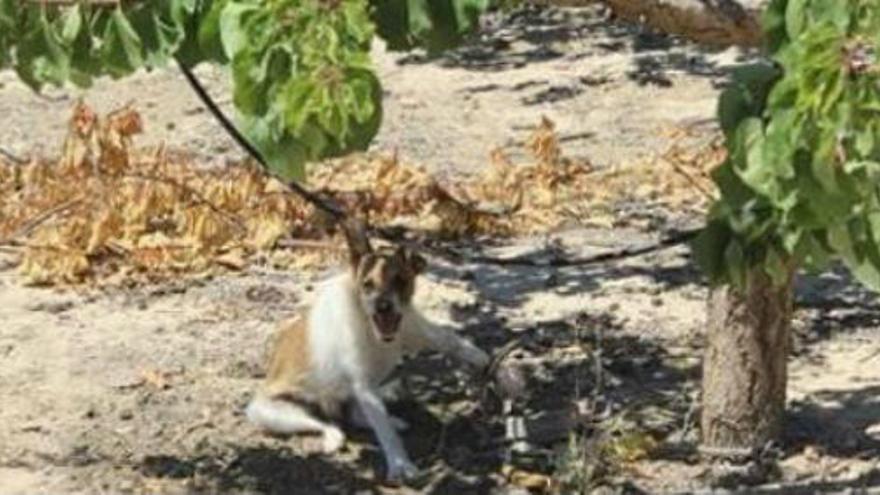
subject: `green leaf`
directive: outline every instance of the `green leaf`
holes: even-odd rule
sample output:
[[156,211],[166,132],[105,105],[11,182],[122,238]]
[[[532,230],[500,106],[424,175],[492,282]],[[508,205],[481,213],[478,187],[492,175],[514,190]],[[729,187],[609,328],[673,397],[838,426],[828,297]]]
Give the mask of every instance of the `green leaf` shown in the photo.
[[420,0],[406,0],[406,5],[408,14],[407,19],[410,30],[415,33],[425,33],[430,31],[433,26],[430,13],[430,7],[427,2]]
[[827,236],[827,232],[822,231],[805,234],[801,238],[798,247],[794,253],[809,271],[817,272],[826,269],[830,262],[830,249],[819,240]]
[[767,255],[764,264],[765,271],[772,281],[775,286],[782,286],[788,282],[790,275],[789,261],[786,256],[778,252],[774,247],[770,246],[767,251]]
[[279,126],[277,121],[270,116],[257,118],[240,115],[238,119],[239,126],[242,132],[264,157],[270,169],[286,180],[301,181],[305,179],[305,165],[309,158],[307,149],[304,144],[291,136],[285,135]]
[[710,283],[716,284],[722,282],[726,274],[724,256],[724,251],[731,238],[730,230],[723,221],[713,221],[706,226],[692,242],[692,248],[696,262],[709,279]]
[[478,25],[479,15],[489,7],[489,0],[373,0],[372,18],[376,25],[379,36],[383,38],[391,50],[409,50],[419,46],[425,48],[429,55],[435,55],[460,43],[466,35],[474,31]]
[[287,126],[294,133],[299,133],[314,111],[312,109],[313,94],[316,90],[316,86],[311,80],[303,78],[298,78],[291,81],[284,94],[285,118]]
[[162,16],[167,18],[168,22],[176,26],[181,27],[185,25],[189,17],[197,12],[204,2],[201,0],[164,0],[171,3],[170,4],[167,11],[169,16]]
[[763,162],[773,169],[775,175],[782,179],[790,179],[794,177],[794,170],[793,161],[799,136],[796,123],[797,113],[789,108],[774,113],[774,117],[769,122],[767,126],[763,149]]
[[129,74],[143,66],[142,44],[136,32],[123,12],[121,8],[115,8],[104,32],[102,51],[102,56],[108,73],[115,77],[121,77]]
[[249,45],[249,37],[247,29],[245,27],[245,22],[248,15],[258,12],[258,6],[254,4],[247,4],[234,2],[230,1],[225,4],[220,14],[219,27],[222,43],[225,53],[227,59],[234,59],[235,55],[240,52]]
[[763,126],[761,120],[753,117],[745,119],[736,130],[736,142],[732,157],[733,161],[737,164],[736,171],[744,183],[760,194],[773,198],[779,198],[779,188],[775,179],[776,173],[772,164],[765,163],[764,140]]
[[855,148],[861,157],[866,158],[872,156],[875,145],[875,136],[873,130],[866,130],[859,133],[856,137]]
[[782,237],[783,243],[782,243],[784,251],[788,255],[794,255],[798,249],[799,244],[802,242],[802,238],[806,235],[809,235],[801,228],[795,228],[792,230],[784,233]]
[[62,30],[61,31],[61,39],[67,44],[72,44],[79,34],[83,26],[82,12],[80,4],[76,4],[68,9],[62,14],[61,21]]
[[224,44],[221,28],[221,17],[228,2],[227,0],[214,0],[211,5],[210,9],[200,24],[197,35],[198,45],[202,54],[206,58],[224,64],[228,63],[230,59],[227,54]]
[[864,231],[864,224],[855,221],[851,221],[829,229],[829,243],[841,258],[859,282],[874,290],[880,290],[880,251],[873,237]]
[[45,11],[40,11],[39,14],[30,18],[25,29],[25,34],[18,45],[16,53],[17,64],[16,71],[20,78],[34,90],[38,90],[46,83],[61,85],[70,77],[70,54],[65,48],[62,41],[54,32],[46,15]]
[[95,76],[103,75],[104,69],[96,44],[94,32],[94,18],[99,14],[93,13],[83,13],[83,23],[76,38],[71,44],[71,62],[70,81],[81,87],[89,87]]
[[129,20],[142,46],[142,50],[146,56],[145,65],[152,67],[160,67],[165,65],[178,49],[184,39],[185,35],[182,25],[178,25],[155,9],[141,8],[129,10]]
[[804,29],[806,21],[806,13],[805,8],[808,0],[788,0],[785,12],[785,23],[788,37],[793,40],[798,38],[798,37]]
[[848,174],[852,174],[858,172],[865,172],[869,178],[876,180],[880,174],[880,162],[868,160],[853,160],[844,164],[844,171]]
[[351,81],[352,88],[356,99],[356,105],[351,111],[355,122],[351,124],[350,133],[347,140],[347,145],[343,151],[366,150],[378,132],[383,118],[382,93],[382,88],[379,80],[372,71],[359,68],[347,71],[347,80]]
[[846,222],[842,222],[830,226],[827,230],[827,242],[830,248],[839,256],[850,265],[858,265],[858,258],[851,237],[851,232],[849,226]]
[[850,1],[844,0],[811,0],[809,7],[810,15],[815,19],[821,19],[834,25],[837,30],[841,33],[847,33],[850,24],[851,12],[858,10]]
[[787,0],[771,0],[765,10],[762,19],[762,28],[769,53],[774,53],[781,49],[788,41],[788,37],[785,22],[785,15],[787,4]]
[[741,121],[753,114],[747,95],[741,87],[735,86],[726,89],[720,94],[718,105],[718,115],[720,127],[725,133],[730,138],[736,130]]
[[849,268],[857,280],[862,284],[875,291],[880,291],[880,266],[872,257],[856,265],[849,265]]
[[866,214],[866,218],[867,224],[870,230],[870,236],[875,242],[880,240],[880,211],[874,211]]
[[261,115],[267,112],[269,103],[266,92],[265,66],[259,58],[260,54],[245,50],[235,56],[232,63],[233,89],[233,100],[237,109],[244,114],[251,115]]
[[835,170],[835,166],[838,143],[836,136],[826,133],[816,137],[816,142],[813,144],[814,148],[814,152],[811,163],[813,176],[826,192],[837,194],[840,190],[837,179]]
[[321,123],[324,130],[330,135],[335,137],[340,148],[347,149],[348,139],[350,132],[348,115],[341,109],[331,107],[325,119]]

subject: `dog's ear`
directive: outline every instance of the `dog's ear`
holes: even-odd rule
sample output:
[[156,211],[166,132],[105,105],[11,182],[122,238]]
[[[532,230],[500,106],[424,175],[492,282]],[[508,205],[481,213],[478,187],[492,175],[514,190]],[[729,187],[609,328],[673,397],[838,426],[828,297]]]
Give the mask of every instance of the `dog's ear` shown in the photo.
[[348,247],[351,267],[356,270],[363,258],[374,251],[369,241],[365,222],[360,219],[349,219],[342,223],[342,228]]

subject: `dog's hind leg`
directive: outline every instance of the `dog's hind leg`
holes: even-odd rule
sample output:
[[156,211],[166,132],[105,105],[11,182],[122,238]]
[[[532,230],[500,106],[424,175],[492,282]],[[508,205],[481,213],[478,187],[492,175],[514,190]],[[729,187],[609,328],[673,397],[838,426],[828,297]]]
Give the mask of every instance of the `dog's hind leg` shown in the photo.
[[308,413],[302,406],[286,400],[274,399],[263,396],[258,396],[247,406],[246,415],[250,421],[271,432],[285,434],[310,433],[318,433],[322,435],[322,452],[331,453],[340,449],[345,442],[345,435],[338,427],[316,418]]

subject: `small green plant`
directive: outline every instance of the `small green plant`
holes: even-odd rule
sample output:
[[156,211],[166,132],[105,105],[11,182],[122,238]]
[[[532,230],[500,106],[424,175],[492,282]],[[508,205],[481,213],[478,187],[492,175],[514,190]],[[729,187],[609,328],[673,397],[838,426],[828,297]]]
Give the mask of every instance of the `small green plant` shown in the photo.
[[228,68],[233,82],[233,97],[239,125],[249,140],[263,154],[274,171],[289,179],[303,179],[305,161],[334,156],[366,147],[377,132],[382,118],[382,90],[368,56],[376,33],[395,51],[422,47],[431,55],[455,45],[476,27],[479,15],[488,7],[488,0],[159,0],[111,3],[83,0],[65,4],[25,0],[0,0],[0,67],[12,67],[23,81],[38,92],[45,84],[89,86],[97,76],[124,77],[140,69],[148,70],[166,65],[175,58],[188,68],[207,61]]
[[591,441],[578,434],[570,433],[566,447],[560,453],[555,463],[553,478],[558,493],[577,494],[587,494],[594,490],[602,481],[608,470],[607,462],[603,457],[595,441]]
[[595,430],[588,436],[577,433],[570,433],[567,444],[555,460],[553,479],[558,493],[575,494],[586,494],[591,493],[615,475],[620,473],[622,466],[648,457],[657,444],[653,436],[625,414],[619,414],[595,425]]
[[744,286],[749,270],[760,267],[779,285],[798,266],[820,271],[833,259],[840,258],[862,283],[880,290],[880,60],[880,4],[874,0],[772,0],[766,12],[764,25],[772,63],[755,64],[736,71],[733,85],[720,97],[719,116],[730,156],[713,175],[722,195],[710,211],[708,225],[695,244],[696,257],[713,283]]

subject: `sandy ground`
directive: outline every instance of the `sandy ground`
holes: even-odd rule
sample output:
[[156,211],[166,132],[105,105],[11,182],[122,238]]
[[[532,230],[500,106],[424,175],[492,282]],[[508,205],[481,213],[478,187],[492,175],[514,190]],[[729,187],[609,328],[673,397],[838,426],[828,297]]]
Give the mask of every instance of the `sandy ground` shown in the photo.
[[[342,454],[329,458],[306,454],[299,441],[262,437],[243,419],[242,409],[262,373],[262,358],[274,325],[307,300],[318,274],[279,272],[260,267],[221,277],[110,291],[59,291],[22,287],[4,257],[0,262],[0,435],[0,493],[395,493],[375,483],[382,461],[369,434],[355,434]],[[649,433],[661,442],[652,457],[605,472],[601,479],[609,493],[689,493],[706,488],[706,468],[695,461],[695,420],[706,291],[684,248],[675,249],[615,264],[556,269],[446,263],[436,258],[419,291],[419,305],[435,318],[456,323],[464,333],[489,350],[515,338],[522,339],[521,360],[529,365],[528,393],[517,405],[529,419],[584,402],[607,417],[627,417],[635,431]],[[664,149],[663,129],[710,120],[724,68],[736,60],[736,53],[709,54],[665,39],[606,24],[593,11],[550,11],[529,14],[529,20],[510,20],[485,41],[431,63],[377,51],[377,63],[387,88],[386,117],[376,148],[397,148],[409,159],[451,174],[479,169],[493,146],[514,147],[543,113],[557,123],[567,154],[605,164],[635,161]],[[789,420],[778,479],[759,493],[829,493],[878,486],[880,442],[880,305],[841,274],[831,273],[799,283],[795,347],[790,370]],[[466,377],[435,355],[406,365],[404,393],[392,408],[414,427],[404,438],[417,464],[430,472],[420,493],[524,493],[501,474],[506,463],[543,474],[560,465],[568,431],[557,428],[530,438],[532,462],[505,459],[502,418],[495,403],[478,401]],[[133,99],[150,127],[145,142],[163,141],[223,162],[239,156],[174,71],[98,83],[85,97],[102,110]],[[55,153],[75,92],[54,90],[41,97],[29,93],[8,73],[0,73],[0,147],[16,155]],[[570,254],[580,254],[650,241],[645,232],[577,230],[553,234]],[[214,94],[228,102],[222,74],[201,69]],[[520,239],[500,252],[539,250],[546,239]],[[590,455],[582,463],[569,464],[558,472],[591,467]]]

